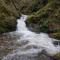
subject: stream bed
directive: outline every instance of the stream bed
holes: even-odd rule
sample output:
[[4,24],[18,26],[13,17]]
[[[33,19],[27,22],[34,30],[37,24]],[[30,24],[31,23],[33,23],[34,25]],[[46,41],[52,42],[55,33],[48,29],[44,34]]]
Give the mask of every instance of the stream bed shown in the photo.
[[20,19],[17,19],[17,27],[16,31],[2,34],[0,37],[0,60],[53,60],[53,58],[50,58],[52,57],[48,55],[53,55],[57,53],[58,52],[60,52],[60,46],[59,45],[55,46],[53,43],[54,39],[55,40],[57,39],[50,38],[47,34],[43,33],[37,34],[28,30],[27,26],[26,28],[25,20],[26,20],[28,16],[24,15],[22,15]]

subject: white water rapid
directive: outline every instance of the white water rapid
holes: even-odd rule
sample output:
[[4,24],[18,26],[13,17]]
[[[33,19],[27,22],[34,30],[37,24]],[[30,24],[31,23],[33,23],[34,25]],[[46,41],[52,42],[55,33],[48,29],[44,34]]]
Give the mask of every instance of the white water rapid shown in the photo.
[[[38,53],[42,51],[43,50],[47,51],[47,53],[52,54],[54,54],[60,51],[60,46],[54,46],[53,41],[55,39],[49,38],[49,36],[47,34],[43,33],[37,34],[28,30],[24,21],[26,20],[28,16],[24,15],[22,15],[20,19],[17,20],[17,28],[16,32],[20,35],[20,37],[18,40],[17,38],[17,42],[22,45],[17,49],[13,51],[13,52],[9,54],[1,60],[28,60],[26,59],[28,58],[24,59],[22,57],[18,59],[12,59],[16,57],[18,58],[18,56],[23,55],[25,54],[29,56],[29,55],[33,55],[32,56],[37,54],[35,53]],[[35,60],[34,58],[33,60]]]

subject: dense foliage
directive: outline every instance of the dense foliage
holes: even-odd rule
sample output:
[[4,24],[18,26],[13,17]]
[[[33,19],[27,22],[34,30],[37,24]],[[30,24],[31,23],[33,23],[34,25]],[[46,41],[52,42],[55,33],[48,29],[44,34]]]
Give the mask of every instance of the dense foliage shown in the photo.
[[16,9],[15,4],[13,0],[0,0],[0,33],[12,31],[16,29],[16,17],[19,16],[18,10]]
[[[17,17],[19,17],[21,13],[30,15],[27,20],[26,23],[27,27],[29,27],[29,29],[35,32],[39,32],[37,33],[41,32],[48,33],[50,37],[52,37],[60,40],[60,0],[0,0],[0,33],[12,31],[16,29],[16,23],[17,25],[16,18]],[[54,56],[59,59],[60,59],[60,53],[58,53]]]
[[43,32],[47,33],[52,37],[59,39],[60,39],[60,7],[59,9],[60,5],[60,1],[58,0],[48,0],[48,3],[43,7],[36,12],[31,15],[27,20],[26,22],[28,27],[32,27],[32,31],[39,32]]

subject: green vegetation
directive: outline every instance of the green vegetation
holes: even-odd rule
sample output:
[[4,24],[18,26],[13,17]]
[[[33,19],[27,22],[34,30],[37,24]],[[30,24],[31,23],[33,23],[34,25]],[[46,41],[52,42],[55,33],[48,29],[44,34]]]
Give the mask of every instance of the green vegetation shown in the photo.
[[47,0],[46,1],[44,0],[0,0],[0,33],[11,31],[16,29],[16,17],[19,17],[20,16],[20,12],[24,14],[31,14],[37,11],[44,6],[47,2]]
[[39,32],[44,32],[49,34],[51,38],[52,37],[55,38],[60,39],[60,0],[2,0],[4,1],[0,0],[0,33],[3,32],[12,31],[10,30],[15,30],[16,26],[16,16],[17,18],[20,14],[20,12],[24,14],[30,14],[30,16],[27,20],[26,22],[28,27],[29,27],[29,26],[33,28],[32,31]]
[[12,31],[16,29],[16,17],[20,15],[19,14],[16,9],[12,1],[10,0],[0,0],[0,33]]
[[[48,33],[50,37],[55,38],[60,40],[60,0],[0,0],[0,33],[12,31],[16,29],[16,23],[17,25],[16,21],[16,17],[19,17],[20,15],[20,13],[26,14],[30,15],[27,20],[26,23],[27,27],[31,27],[29,28],[33,27],[32,28],[31,30],[35,32],[39,32],[37,33],[41,32]],[[59,59],[60,59],[60,53],[58,53],[54,56]],[[7,50],[9,51],[8,48]]]
[[47,0],[21,0],[20,3],[20,12],[22,12],[24,14],[30,14],[35,12],[42,8],[45,4],[46,6]]
[[[36,32],[45,32],[45,33],[48,33],[50,35],[50,37],[53,37],[53,38],[60,39],[60,1],[59,0],[48,0],[48,3],[45,6],[40,9],[38,11],[32,14],[31,16],[27,19],[27,21],[26,21],[28,24],[27,26],[33,27],[33,30],[31,30]],[[37,25],[38,27],[34,27],[35,26]],[[35,25],[33,26],[33,25]],[[38,28],[38,29],[37,28]]]
[[60,60],[60,53],[57,53],[54,57],[58,60]]
[[5,32],[6,32],[10,31],[15,30],[16,26],[16,19],[13,17],[7,17],[7,19],[5,18],[0,17],[1,21],[0,22],[0,33]]

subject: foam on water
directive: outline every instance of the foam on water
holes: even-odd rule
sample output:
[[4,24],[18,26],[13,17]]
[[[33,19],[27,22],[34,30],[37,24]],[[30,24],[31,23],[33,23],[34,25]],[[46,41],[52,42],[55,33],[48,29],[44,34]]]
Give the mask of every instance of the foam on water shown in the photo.
[[[22,45],[23,46],[19,47],[20,48],[14,51],[10,54],[9,54],[1,60],[6,60],[4,59],[8,60],[9,58],[6,57],[12,57],[16,55],[26,54],[30,55],[28,54],[34,54],[42,51],[43,50],[47,51],[49,54],[54,54],[60,51],[60,46],[54,46],[53,41],[55,39],[49,38],[49,36],[47,34],[43,33],[37,34],[28,30],[24,21],[26,20],[28,16],[24,15],[22,15],[20,19],[17,20],[17,28],[16,32],[21,35],[20,39],[17,40],[17,42],[22,44]],[[26,44],[23,44],[24,42]]]
[[17,27],[17,31],[22,34],[23,32],[23,34],[20,40],[28,40],[29,42],[30,43],[26,46],[31,45],[36,45],[38,47],[42,47],[47,51],[50,53],[54,53],[58,51],[60,51],[60,50],[59,46],[56,47],[54,46],[52,41],[54,40],[52,38],[48,38],[50,37],[46,34],[44,33],[37,34],[28,30],[24,21],[28,18],[27,17],[26,15],[22,15],[21,19],[16,20],[18,21]]

